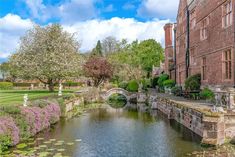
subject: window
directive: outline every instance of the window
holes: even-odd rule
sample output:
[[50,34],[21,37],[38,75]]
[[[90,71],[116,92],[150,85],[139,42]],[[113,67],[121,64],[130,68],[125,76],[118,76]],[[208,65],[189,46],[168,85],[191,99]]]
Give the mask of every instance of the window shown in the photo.
[[223,27],[227,27],[231,25],[232,25],[232,1],[227,1],[229,2],[226,2],[225,6],[224,4],[222,11],[223,9],[223,14],[222,21]]
[[207,79],[206,76],[206,66],[207,68],[206,61],[206,57],[203,57],[202,60],[202,80],[206,80]]
[[181,13],[178,17],[178,22],[179,24],[182,23],[182,17]]
[[223,60],[224,74],[223,72],[224,76],[224,79],[230,80],[232,77],[232,57],[231,50],[228,50],[224,52],[223,56]]
[[201,23],[201,28],[200,32],[201,40],[207,39],[208,33],[207,28],[209,24],[209,17],[207,17],[203,19]]
[[196,25],[196,13],[194,9],[190,14],[190,19],[191,29],[194,29]]
[[194,63],[194,48],[192,48],[190,52],[190,65],[194,65],[195,61]]

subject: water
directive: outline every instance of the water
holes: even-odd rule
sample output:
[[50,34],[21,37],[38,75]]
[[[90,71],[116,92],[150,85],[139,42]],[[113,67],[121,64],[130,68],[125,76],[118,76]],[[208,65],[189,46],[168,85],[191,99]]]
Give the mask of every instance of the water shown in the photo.
[[[200,150],[201,148],[199,142],[200,138],[174,121],[170,121],[160,113],[156,111],[151,114],[113,110],[100,109],[87,114],[81,117],[71,119],[66,121],[62,121],[54,126],[52,130],[40,134],[39,136],[44,138],[44,142],[50,139],[55,139],[64,141],[64,143],[69,142],[74,142],[73,146],[69,146],[65,144],[60,146],[62,148],[66,150],[61,152],[61,154],[76,157],[181,157],[196,150]],[[75,142],[75,139],[81,139],[81,142]],[[49,147],[55,147],[52,143]]]

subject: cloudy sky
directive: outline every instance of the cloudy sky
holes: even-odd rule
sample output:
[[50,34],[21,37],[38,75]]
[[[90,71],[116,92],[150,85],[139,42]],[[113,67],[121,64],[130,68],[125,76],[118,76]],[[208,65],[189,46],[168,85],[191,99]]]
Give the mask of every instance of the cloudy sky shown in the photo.
[[31,29],[35,23],[44,26],[53,23],[60,23],[64,28],[66,30],[70,32],[76,32],[78,35],[78,39],[81,43],[81,51],[84,52],[89,50],[95,46],[97,40],[101,40],[108,36],[113,36],[118,39],[122,39],[124,38],[131,42],[136,39],[141,40],[151,38],[155,39],[163,44],[164,42],[164,34],[163,27],[165,23],[175,21],[179,0],[0,0],[0,62],[4,61],[10,54],[15,52],[19,43],[20,36],[24,35],[26,30]]

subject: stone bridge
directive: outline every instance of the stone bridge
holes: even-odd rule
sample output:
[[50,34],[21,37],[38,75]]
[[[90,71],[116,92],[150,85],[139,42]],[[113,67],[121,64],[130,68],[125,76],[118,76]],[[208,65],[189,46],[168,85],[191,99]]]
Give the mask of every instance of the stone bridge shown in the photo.
[[137,93],[132,92],[128,92],[128,91],[121,88],[113,88],[107,91],[102,94],[103,99],[108,100],[109,97],[114,94],[120,94],[126,97],[127,101],[130,101],[130,99],[135,98],[137,98]]

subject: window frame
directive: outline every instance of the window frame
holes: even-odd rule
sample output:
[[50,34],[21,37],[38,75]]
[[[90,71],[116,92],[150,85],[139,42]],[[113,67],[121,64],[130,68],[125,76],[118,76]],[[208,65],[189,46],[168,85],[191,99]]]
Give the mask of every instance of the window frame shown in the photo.
[[232,49],[228,49],[224,51],[223,54],[222,58],[223,74],[223,80],[227,81],[231,81],[233,76],[232,75],[233,67],[232,69],[233,64],[232,66],[232,61],[233,55],[232,57],[233,53],[232,55]]
[[222,27],[225,28],[230,27],[233,23],[233,4],[231,0],[230,0],[226,2],[225,3],[222,7]]
[[201,67],[201,71],[202,81],[207,81],[207,74],[206,76],[207,70],[207,59],[205,55],[203,58],[202,56],[202,60],[201,63],[202,61]]

